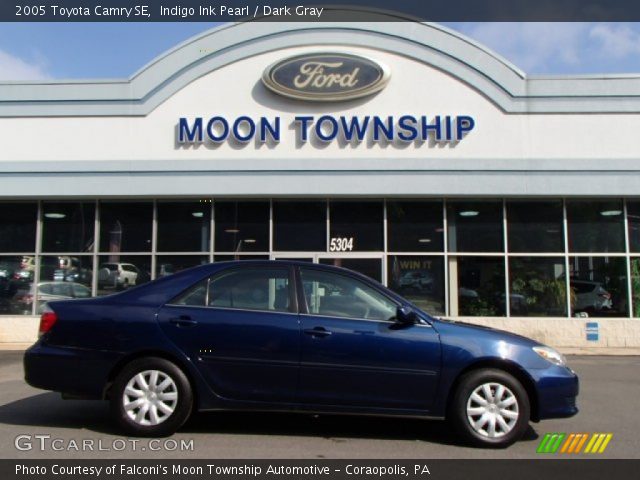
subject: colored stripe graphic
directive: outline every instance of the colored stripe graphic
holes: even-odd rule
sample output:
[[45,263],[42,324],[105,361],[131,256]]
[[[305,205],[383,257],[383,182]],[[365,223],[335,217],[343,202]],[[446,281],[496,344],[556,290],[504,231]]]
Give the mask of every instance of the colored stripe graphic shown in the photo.
[[537,453],[549,453],[553,454],[557,451],[566,435],[565,433],[549,433],[544,436],[537,450]]
[[596,433],[592,434],[586,433],[546,433],[542,439],[536,451],[537,453],[548,454],[560,453],[563,454],[578,454],[582,452],[589,454],[600,454],[604,452],[612,438],[613,433]]

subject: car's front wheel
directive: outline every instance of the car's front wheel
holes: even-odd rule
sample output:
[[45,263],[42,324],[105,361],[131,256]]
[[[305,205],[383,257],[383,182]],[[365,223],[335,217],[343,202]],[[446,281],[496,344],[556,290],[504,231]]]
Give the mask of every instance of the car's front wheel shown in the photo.
[[110,391],[111,412],[117,423],[130,435],[143,436],[164,436],[172,434],[185,423],[191,413],[193,402],[193,395],[190,382],[180,368],[166,359],[154,357],[147,357],[134,360],[124,368],[116,377]]
[[504,448],[519,440],[527,429],[530,416],[530,402],[526,391],[520,382],[514,377],[505,371],[494,369],[482,369],[468,372],[461,378],[453,399],[449,414],[450,419],[461,436],[471,444],[479,447]]

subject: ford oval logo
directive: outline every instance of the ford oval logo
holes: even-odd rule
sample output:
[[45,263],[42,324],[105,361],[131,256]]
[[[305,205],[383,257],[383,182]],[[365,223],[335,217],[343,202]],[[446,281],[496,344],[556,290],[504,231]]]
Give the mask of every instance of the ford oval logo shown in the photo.
[[294,56],[277,62],[266,69],[262,78],[264,85],[275,93],[295,99],[315,101],[339,101],[363,97],[381,90],[388,82],[390,75],[388,68],[379,63],[367,58],[349,54],[337,53],[314,53]]

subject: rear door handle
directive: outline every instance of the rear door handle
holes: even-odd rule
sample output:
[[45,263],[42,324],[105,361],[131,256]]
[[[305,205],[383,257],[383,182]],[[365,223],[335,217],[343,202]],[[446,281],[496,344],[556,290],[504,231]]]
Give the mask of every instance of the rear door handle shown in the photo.
[[332,335],[332,332],[323,327],[315,327],[311,329],[305,329],[304,332],[305,334],[310,335],[314,337],[321,337],[319,338],[326,337]]
[[179,327],[191,327],[197,325],[198,322],[187,315],[180,315],[182,316],[170,318],[169,321],[170,323]]

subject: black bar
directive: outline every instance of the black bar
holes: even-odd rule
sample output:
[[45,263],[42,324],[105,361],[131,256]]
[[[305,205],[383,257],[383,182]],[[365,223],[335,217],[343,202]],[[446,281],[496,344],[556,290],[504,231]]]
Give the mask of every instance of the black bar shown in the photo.
[[[595,21],[640,21],[640,2],[625,0],[459,0],[455,1],[437,0],[337,0],[323,2],[311,0],[307,3],[300,0],[228,0],[224,1],[200,0],[2,0],[0,7],[0,21],[5,22],[223,22],[250,21],[433,21],[441,22],[496,21],[551,21],[560,22]],[[304,10],[306,8],[324,8],[319,16],[317,11]],[[106,14],[105,8],[112,9]]]
[[[613,476],[621,479],[636,478],[640,460],[602,460],[594,459],[566,460],[541,458],[540,460],[430,460],[426,459],[404,460],[194,460],[0,460],[0,479],[9,480],[29,478],[66,480],[77,479],[126,479],[147,480],[168,479],[197,480],[204,479],[247,480],[401,480],[438,480],[443,479],[490,480],[516,478],[520,480],[549,480],[562,479],[599,480]],[[270,466],[275,473],[269,473]]]

